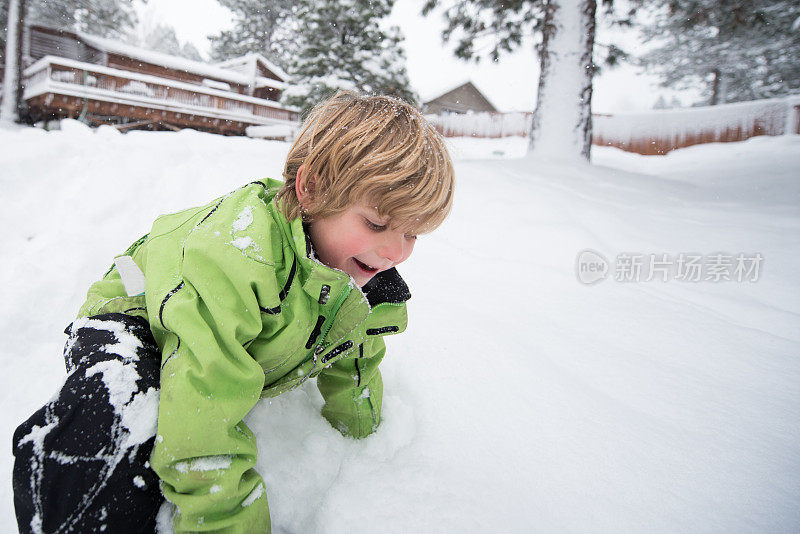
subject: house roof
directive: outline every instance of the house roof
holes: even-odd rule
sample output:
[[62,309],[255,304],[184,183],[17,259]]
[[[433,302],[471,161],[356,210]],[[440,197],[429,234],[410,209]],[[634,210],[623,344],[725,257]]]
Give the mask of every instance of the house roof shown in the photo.
[[[284,90],[286,76],[284,72],[277,67],[273,68],[266,58],[261,57],[262,62],[273,72],[283,79],[277,80],[252,76],[236,71],[221,65],[215,65],[150,50],[120,42],[112,39],[104,38],[78,31],[65,33],[71,33],[89,45],[107,53],[113,53],[150,63],[207,77],[248,86],[269,86]],[[251,61],[245,56],[231,61],[243,59]]]
[[455,88],[460,87],[471,81],[467,78],[455,79],[444,79],[436,80],[430,79],[426,80],[426,89],[420,89],[420,96],[423,102],[426,103],[435,99],[449,92]]
[[257,53],[247,53],[249,54],[217,63],[216,65],[225,68],[229,68],[235,66],[247,66],[248,69],[252,69],[253,74],[257,72],[256,68],[259,63],[275,74],[282,80],[286,80],[290,77],[285,71],[262,55]]
[[476,94],[480,98],[484,100],[488,105],[494,109],[497,109],[479,89],[475,85],[471,80],[466,80],[466,81],[450,89],[440,93],[430,98],[425,100],[424,104],[429,104],[434,101],[448,96],[458,90],[466,87]]

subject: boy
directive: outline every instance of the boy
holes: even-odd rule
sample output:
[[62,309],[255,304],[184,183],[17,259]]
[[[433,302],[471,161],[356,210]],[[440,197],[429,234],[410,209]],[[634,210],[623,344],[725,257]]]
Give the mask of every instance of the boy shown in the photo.
[[242,420],[260,398],[276,396],[314,377],[325,401],[322,415],[345,436],[363,437],[373,432],[380,421],[382,382],[377,366],[386,352],[382,336],[404,331],[409,290],[394,267],[410,256],[417,234],[435,229],[450,212],[453,190],[453,168],[441,137],[411,106],[396,99],[341,93],[314,109],[288,154],[282,183],[271,180],[254,182],[208,205],[157,218],[149,234],[134,243],[101,280],[92,286],[75,322],[66,330],[70,337],[64,352],[69,374],[59,394],[16,430],[14,482],[16,512],[21,532],[152,532],[164,497],[178,508],[173,521],[175,532],[197,531],[262,533],[270,530],[265,486],[254,469],[257,451],[254,436]]

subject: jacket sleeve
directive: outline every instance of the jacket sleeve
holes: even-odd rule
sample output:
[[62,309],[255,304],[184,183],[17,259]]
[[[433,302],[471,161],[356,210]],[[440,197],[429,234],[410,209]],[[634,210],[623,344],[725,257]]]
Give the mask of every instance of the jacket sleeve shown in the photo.
[[255,437],[242,420],[259,399],[264,382],[264,371],[243,347],[262,330],[261,316],[253,282],[261,268],[261,277],[268,267],[246,258],[231,246],[209,246],[190,236],[185,243],[180,283],[165,298],[160,307],[160,322],[166,331],[164,347],[157,437],[151,460],[152,467],[160,477],[162,490],[166,498],[178,507],[173,526],[176,533],[189,532],[261,533],[269,531],[269,516],[265,489],[261,478],[254,469],[257,453]]
[[380,424],[383,388],[382,378],[378,366],[385,354],[385,342],[379,337],[367,341],[358,348],[358,354],[354,357],[339,360],[319,374],[317,381],[318,387],[325,401],[321,414],[338,430],[344,435],[359,438],[363,438],[374,432]]

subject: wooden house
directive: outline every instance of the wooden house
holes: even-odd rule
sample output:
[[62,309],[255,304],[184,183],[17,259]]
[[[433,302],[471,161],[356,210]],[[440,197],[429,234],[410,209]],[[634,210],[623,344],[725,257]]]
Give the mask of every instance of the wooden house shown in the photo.
[[288,136],[298,126],[299,114],[296,108],[280,105],[279,100],[288,78],[285,72],[261,55],[253,54],[216,64],[209,64],[144,49],[80,32],[60,30],[33,25],[28,27],[23,40],[23,95],[33,121],[75,117],[96,124],[115,124],[119,129],[141,128],[174,130],[188,128],[229,135],[243,135],[249,126],[271,126],[275,132],[286,131]]

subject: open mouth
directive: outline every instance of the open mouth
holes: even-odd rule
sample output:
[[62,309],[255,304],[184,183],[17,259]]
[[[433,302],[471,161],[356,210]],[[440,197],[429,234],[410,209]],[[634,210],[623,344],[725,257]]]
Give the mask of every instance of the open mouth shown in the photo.
[[357,266],[361,269],[366,273],[370,274],[374,274],[377,273],[378,269],[370,266],[360,261],[355,258],[353,258],[353,259]]

